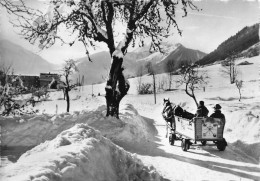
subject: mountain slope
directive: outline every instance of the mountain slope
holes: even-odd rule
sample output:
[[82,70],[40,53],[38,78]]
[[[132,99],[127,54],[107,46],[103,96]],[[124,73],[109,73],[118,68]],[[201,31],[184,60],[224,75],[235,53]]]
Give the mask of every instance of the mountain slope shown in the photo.
[[216,50],[215,50],[197,62],[202,65],[213,63],[219,60],[223,60],[232,54],[238,54],[244,50],[248,49],[251,46],[259,42],[259,34],[258,36],[259,30],[259,24],[255,24],[255,25],[248,27],[246,27],[239,31],[236,35],[232,36],[219,45]]
[[110,55],[108,52],[103,51],[101,52],[100,52],[90,55],[92,62],[89,61],[88,57],[84,57],[80,59],[77,60],[77,66],[79,71],[77,75],[74,75],[74,80],[75,80],[80,76],[82,80],[82,76],[84,75],[84,84],[88,84],[104,82],[107,75],[108,75],[110,63],[111,60]]
[[[182,44],[178,43],[179,44],[162,43],[162,47],[163,53],[161,53],[157,51],[151,53],[147,56],[141,59],[136,59],[135,64],[131,67],[132,71],[133,72],[138,70],[138,68],[143,67],[144,71],[144,73],[147,73],[147,69],[146,71],[145,66],[148,62],[152,62],[153,68],[156,74],[165,72],[169,71],[166,68],[169,62],[173,62],[173,65],[174,63],[176,69],[180,66],[187,63],[192,63],[197,61],[205,56],[207,54],[197,50],[195,50],[184,47]],[[147,45],[138,49],[131,53],[144,52],[149,52],[150,46]]]
[[7,66],[11,65],[14,70],[15,75],[16,74],[38,74],[44,72],[48,72],[53,71],[55,66],[42,58],[40,56],[33,53],[27,50],[22,47],[11,42],[7,40],[0,40],[0,64],[3,65]]
[[[147,73],[145,66],[148,62],[152,63],[156,73],[160,73],[167,72],[166,68],[168,61],[174,61],[176,68],[181,65],[186,63],[195,62],[205,56],[206,54],[200,51],[187,48],[180,44],[175,44],[175,45],[168,43],[162,43],[162,47],[163,53],[155,51],[150,53],[150,45],[148,44],[143,47],[138,48],[131,52],[129,52],[124,56],[123,67],[125,68],[124,73],[126,77],[133,77],[137,76],[138,71],[142,66],[143,70],[143,74]],[[110,65],[111,59],[110,54],[104,51],[91,55],[92,62],[89,61],[87,57],[82,58],[78,60],[78,64],[77,65],[79,69],[79,73],[73,76],[75,81],[80,75],[81,79],[82,79],[83,74],[85,79],[84,84],[88,84],[104,82],[109,72]]]
[[247,49],[242,51],[242,52],[237,55],[239,57],[249,57],[258,56],[260,53],[260,42],[257,43],[251,46]]
[[[76,60],[78,61],[77,66],[80,72],[76,75],[74,75],[74,79],[75,81],[78,77],[78,76],[82,77],[84,74],[84,84],[100,83],[105,81],[107,76],[108,75],[111,63],[111,58],[109,53],[105,51],[104,51],[89,55],[92,61],[91,63],[87,57],[83,57],[83,58]],[[137,66],[136,61],[145,57],[149,55],[149,51],[144,51],[140,52],[131,52],[127,53],[124,57],[123,65],[125,68],[124,73],[127,77],[136,75],[135,74],[135,70]]]
[[167,56],[158,63],[157,64],[155,67],[157,73],[160,73],[167,72],[167,67],[169,62],[173,62],[171,63],[176,67],[174,68],[179,68],[181,65],[186,64],[194,63],[202,58],[207,54],[205,53],[200,51],[187,48],[180,44],[176,44],[176,48]]

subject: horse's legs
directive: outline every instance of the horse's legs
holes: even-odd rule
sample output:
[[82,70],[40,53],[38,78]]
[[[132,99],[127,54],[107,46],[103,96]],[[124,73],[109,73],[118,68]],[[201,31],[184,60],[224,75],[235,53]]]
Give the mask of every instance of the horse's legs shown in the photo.
[[166,139],[168,136],[168,124],[166,120]]

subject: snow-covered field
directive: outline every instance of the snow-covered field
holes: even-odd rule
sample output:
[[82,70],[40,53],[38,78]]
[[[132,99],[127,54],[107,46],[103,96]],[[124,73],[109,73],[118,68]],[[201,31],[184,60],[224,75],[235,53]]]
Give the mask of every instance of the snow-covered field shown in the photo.
[[[213,110],[213,106],[218,103],[222,106],[222,111],[226,117],[224,136],[228,142],[228,146],[224,152],[220,152],[213,146],[192,146],[188,152],[183,152],[180,147],[180,142],[177,141],[175,146],[170,146],[165,135],[165,122],[161,115],[163,98],[169,98],[174,104],[179,104],[190,112],[196,112],[196,105],[191,98],[187,96],[181,87],[172,92],[162,92],[157,95],[157,104],[154,104],[153,95],[136,95],[137,78],[129,79],[131,86],[128,94],[122,101],[120,109],[120,120],[105,117],[105,97],[104,84],[94,85],[93,90],[96,96],[99,92],[101,96],[92,97],[92,86],[86,86],[80,90],[74,90],[70,93],[71,100],[71,113],[65,113],[66,103],[61,92],[51,92],[49,101],[42,102],[36,106],[40,113],[36,116],[26,116],[11,118],[1,118],[2,132],[2,146],[13,147],[20,147],[37,146],[22,155],[16,163],[10,163],[6,166],[1,166],[0,173],[3,180],[112,180],[159,180],[164,178],[170,180],[260,180],[260,119],[260,93],[259,56],[248,59],[242,59],[237,62],[246,61],[254,63],[250,65],[239,66],[241,73],[238,77],[244,81],[242,92],[242,101],[238,101],[239,94],[237,88],[229,83],[229,79],[220,72],[222,66],[218,64],[201,68],[207,72],[210,78],[205,92],[197,89],[196,94],[198,101],[203,99],[211,114]],[[145,75],[142,82],[152,82],[151,77]],[[158,81],[168,75],[156,75]]]

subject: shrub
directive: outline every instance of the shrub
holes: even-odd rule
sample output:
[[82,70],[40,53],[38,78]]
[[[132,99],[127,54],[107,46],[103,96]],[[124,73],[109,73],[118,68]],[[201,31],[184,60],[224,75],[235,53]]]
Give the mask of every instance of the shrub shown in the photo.
[[154,92],[150,89],[152,89],[152,84],[150,83],[143,83],[137,88],[138,94],[151,94]]

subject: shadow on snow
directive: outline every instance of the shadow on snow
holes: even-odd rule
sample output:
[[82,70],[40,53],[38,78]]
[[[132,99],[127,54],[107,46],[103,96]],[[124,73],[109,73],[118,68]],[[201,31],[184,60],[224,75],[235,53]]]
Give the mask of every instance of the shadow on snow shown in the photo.
[[[162,141],[158,138],[158,132],[154,126],[153,133],[152,131],[153,136],[151,140],[144,142],[146,143],[131,145],[125,145],[120,143],[116,143],[118,144],[128,151],[134,153],[145,156],[158,157],[156,156],[164,157],[183,162],[185,162],[209,169],[215,171],[232,174],[241,177],[249,179],[258,180],[260,180],[260,177],[246,173],[245,172],[245,171],[250,172],[259,172],[260,174],[260,168],[256,166],[257,167],[249,166],[241,166],[233,164],[222,163],[213,161],[208,161],[182,156],[172,153],[168,153],[158,147],[162,146],[164,146],[158,142]],[[232,150],[227,147],[226,151],[222,152],[221,152],[215,149],[217,148],[207,147],[206,147],[202,149],[206,151],[209,153],[202,153],[194,152],[195,148],[191,146],[190,150],[188,152],[192,154],[196,154],[205,156],[210,157],[219,157],[223,159],[227,159],[235,161],[239,161],[234,158],[229,155],[231,154],[232,156]],[[154,124],[154,120],[147,118],[143,117],[146,121]],[[175,145],[173,146],[177,147],[181,146]],[[237,170],[232,170],[232,169],[236,169]],[[251,162],[254,164],[257,164],[255,163]]]

